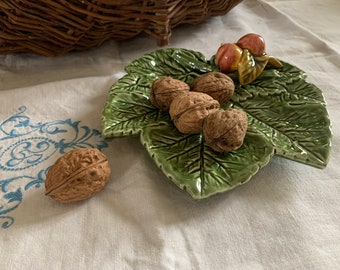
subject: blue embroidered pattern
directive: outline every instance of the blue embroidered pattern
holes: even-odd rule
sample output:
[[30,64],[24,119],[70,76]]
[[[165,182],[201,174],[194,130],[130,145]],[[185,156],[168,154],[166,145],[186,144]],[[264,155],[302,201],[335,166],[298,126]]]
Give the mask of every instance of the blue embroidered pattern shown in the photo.
[[[61,155],[72,149],[77,148],[94,147],[100,150],[108,146],[107,142],[101,137],[101,133],[97,130],[84,126],[80,126],[80,121],[74,122],[69,119],[36,124],[32,123],[30,117],[24,114],[27,108],[23,106],[19,108],[19,112],[11,116],[0,124],[0,224],[3,229],[10,227],[14,222],[14,218],[9,214],[13,211],[22,203],[24,196],[24,192],[33,187],[38,189],[44,183],[48,169],[42,163],[56,154]],[[35,175],[28,175],[33,172],[32,168],[42,165],[42,169]]]

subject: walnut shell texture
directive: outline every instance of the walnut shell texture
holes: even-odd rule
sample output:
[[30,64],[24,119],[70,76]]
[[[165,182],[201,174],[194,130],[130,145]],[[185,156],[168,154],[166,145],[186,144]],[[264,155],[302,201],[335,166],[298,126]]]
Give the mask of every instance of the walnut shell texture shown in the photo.
[[197,134],[202,132],[203,121],[206,116],[220,108],[219,102],[208,95],[203,93],[197,92],[189,92],[176,97],[175,97],[173,101],[170,106],[169,112],[170,116],[174,123],[174,124],[179,131],[185,134]]
[[80,148],[78,149],[74,149],[60,157],[50,168],[47,174],[45,183],[46,195],[47,195],[60,202],[66,203],[84,200],[91,197],[104,188],[105,184],[108,182],[111,171],[108,161],[105,155],[95,148]]
[[158,108],[163,111],[168,111],[171,103],[174,98],[179,95],[183,93],[189,92],[190,86],[183,81],[170,77],[166,76],[162,76],[153,81],[150,91],[150,101],[152,105]]
[[235,86],[233,80],[227,75],[220,72],[209,72],[197,77],[193,82],[191,86],[191,90],[193,91],[206,93],[218,101],[222,105],[228,102],[231,98],[235,90]]
[[248,126],[248,121],[246,113],[243,110],[231,108],[226,110],[219,110],[207,116],[204,121],[203,126],[203,132],[205,139],[206,144],[214,150],[218,152],[227,152],[237,150],[243,143],[246,133]]

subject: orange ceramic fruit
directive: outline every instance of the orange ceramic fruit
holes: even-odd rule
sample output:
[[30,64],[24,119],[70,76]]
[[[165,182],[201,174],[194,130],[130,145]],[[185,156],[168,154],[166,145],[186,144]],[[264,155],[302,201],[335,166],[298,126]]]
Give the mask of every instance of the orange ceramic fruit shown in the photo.
[[237,70],[242,55],[242,51],[243,51],[240,47],[233,43],[225,43],[220,46],[215,56],[215,62],[219,68],[221,72],[228,74],[229,73]]

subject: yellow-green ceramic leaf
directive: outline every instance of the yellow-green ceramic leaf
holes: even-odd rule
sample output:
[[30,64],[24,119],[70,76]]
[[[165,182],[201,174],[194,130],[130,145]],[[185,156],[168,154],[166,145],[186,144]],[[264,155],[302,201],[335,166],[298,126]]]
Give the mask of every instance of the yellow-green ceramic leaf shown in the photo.
[[255,57],[246,49],[244,49],[241,58],[238,68],[239,77],[239,81],[241,85],[245,85],[249,84],[259,77],[268,63],[269,57],[268,55],[264,55],[259,57]]
[[268,63],[268,64],[272,66],[273,67],[277,68],[281,68],[283,66],[281,62],[276,58],[270,55],[269,54]]

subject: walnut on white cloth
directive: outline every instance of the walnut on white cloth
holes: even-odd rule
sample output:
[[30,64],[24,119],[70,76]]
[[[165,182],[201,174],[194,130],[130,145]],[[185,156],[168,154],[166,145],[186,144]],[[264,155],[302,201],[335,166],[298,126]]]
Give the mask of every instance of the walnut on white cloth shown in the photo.
[[47,174],[45,184],[46,194],[55,200],[64,203],[73,202],[88,199],[104,188],[105,184],[108,182],[111,171],[108,160],[104,154],[95,148],[78,148],[70,151],[62,156],[52,165]]

